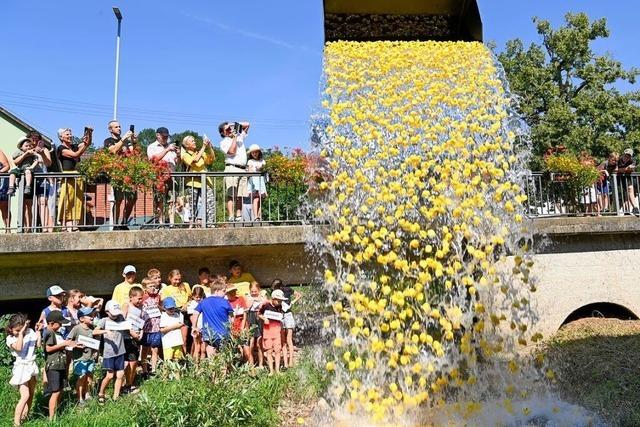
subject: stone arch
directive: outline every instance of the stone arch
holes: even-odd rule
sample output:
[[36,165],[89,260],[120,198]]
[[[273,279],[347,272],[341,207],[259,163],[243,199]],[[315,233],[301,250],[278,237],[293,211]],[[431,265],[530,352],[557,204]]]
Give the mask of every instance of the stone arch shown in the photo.
[[601,301],[603,302],[591,303],[580,307],[572,311],[564,320],[561,325],[561,326],[575,320],[590,317],[596,317],[615,318],[625,320],[638,320],[638,315],[628,308],[622,305],[614,303]]

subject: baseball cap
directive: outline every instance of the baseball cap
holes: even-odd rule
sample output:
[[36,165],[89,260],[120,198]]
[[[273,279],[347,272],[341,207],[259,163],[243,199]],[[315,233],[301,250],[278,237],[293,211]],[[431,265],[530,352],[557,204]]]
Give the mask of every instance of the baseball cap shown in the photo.
[[284,295],[283,291],[279,289],[275,290],[271,293],[271,298],[274,299],[282,300],[286,300],[286,298]]
[[95,308],[93,307],[83,307],[78,310],[79,316],[79,317],[86,316],[90,316],[95,310]]
[[164,135],[169,135],[169,132],[167,128],[165,127],[159,127],[158,129],[157,127],[156,133]]
[[633,150],[632,148],[628,148],[623,151],[623,154],[627,154],[628,155],[633,156]]
[[136,269],[135,266],[131,265],[126,265],[123,270],[123,273],[121,274],[125,275],[129,273],[136,273]]
[[109,300],[106,304],[105,307],[105,311],[114,316],[122,315],[123,314],[120,306],[117,302],[113,300]]
[[163,305],[165,309],[167,309],[176,308],[177,306],[174,298],[172,297],[168,297],[163,300]]
[[46,317],[47,324],[48,323],[58,323],[62,325],[63,326],[67,326],[71,324],[71,321],[63,316],[62,312],[58,310],[52,310]]
[[47,297],[48,297],[61,294],[64,293],[66,293],[66,291],[58,285],[54,285],[50,287],[49,287],[46,292]]

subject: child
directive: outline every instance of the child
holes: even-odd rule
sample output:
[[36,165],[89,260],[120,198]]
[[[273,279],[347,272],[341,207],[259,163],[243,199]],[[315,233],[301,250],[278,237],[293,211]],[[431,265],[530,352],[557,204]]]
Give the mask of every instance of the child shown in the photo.
[[[92,377],[98,352],[97,350],[86,346],[77,345],[72,352],[73,360],[73,375],[77,376],[76,387],[79,405],[84,405],[90,396],[90,388],[92,384]],[[83,336],[89,338],[93,338],[93,321],[96,311],[93,307],[83,307],[78,310],[78,317],[79,323],[71,331],[67,337],[71,340],[78,341],[78,336]]]
[[40,344],[40,335],[29,328],[29,321],[24,314],[18,313],[11,316],[8,321],[6,343],[10,349],[12,355],[16,358],[9,383],[19,389],[20,397],[15,409],[14,416],[14,425],[18,426],[25,420],[32,404],[38,371],[35,350]]
[[294,366],[294,355],[293,334],[295,326],[295,322],[293,314],[291,310],[292,305],[298,301],[301,297],[300,293],[296,291],[295,292],[289,287],[284,285],[280,279],[274,279],[271,286],[272,289],[281,289],[286,299],[286,300],[282,302],[283,318],[282,326],[283,328],[282,336],[284,365],[285,368]]
[[[234,285],[229,285],[226,290],[227,299],[234,311],[231,327],[231,334],[237,338],[241,337],[243,331],[245,331],[247,327],[247,312],[249,305],[243,296],[237,296],[237,287]],[[249,360],[249,341],[242,339],[240,349],[240,354],[242,358]]]
[[117,400],[120,394],[124,376],[125,360],[124,331],[128,329],[123,317],[123,313],[118,303],[112,299],[106,303],[105,310],[108,316],[100,320],[93,332],[93,336],[103,335],[104,340],[103,355],[103,367],[107,372],[101,383],[98,398],[98,404],[105,404],[105,392],[107,387],[115,375],[113,400]]
[[274,357],[275,359],[275,372],[280,373],[281,345],[281,334],[283,314],[281,304],[286,299],[282,291],[278,289],[272,292],[271,296],[271,300],[265,303],[260,307],[258,316],[263,322],[263,346],[266,355],[270,373],[268,374],[273,376],[274,370]]
[[160,270],[156,269],[157,268],[153,268],[147,271],[147,278],[152,279],[156,284],[158,288],[158,292],[162,289],[166,287],[166,284],[162,283],[162,276]]
[[151,355],[151,372],[155,372],[159,356],[159,349],[162,344],[162,335],[160,331],[160,317],[161,319],[159,287],[156,280],[148,277],[142,280],[142,284],[145,289],[145,293],[142,299],[142,305],[145,318],[145,323],[143,329],[142,346],[141,359],[143,376],[148,376],[149,372],[147,362],[147,358],[150,351]]
[[126,265],[123,270],[122,274],[124,281],[116,285],[112,295],[112,299],[121,307],[127,303],[129,290],[133,287],[141,287],[141,285],[135,281],[137,272],[135,266],[131,265]]
[[207,297],[211,295],[210,288],[211,280],[211,276],[210,271],[207,267],[203,267],[199,269],[198,274],[198,279],[199,285],[201,285],[202,286]]
[[[53,311],[61,311],[64,318],[69,318],[69,313],[67,308],[64,304],[66,300],[66,291],[58,285],[54,285],[47,289],[46,294],[47,298],[50,303],[50,305],[43,309],[37,322],[42,325],[43,331],[46,331],[47,323],[46,319],[49,313]],[[59,334],[64,338],[68,332],[64,326],[60,328]]]
[[125,358],[126,365],[125,368],[125,380],[126,384],[125,388],[126,392],[133,393],[137,392],[137,388],[135,385],[135,380],[137,372],[138,359],[140,356],[140,347],[139,343],[143,336],[143,328],[146,320],[142,309],[143,289],[136,287],[132,287],[129,292],[129,302],[123,308],[123,314],[125,318],[131,322],[131,333],[124,332]]
[[17,145],[18,149],[12,156],[15,167],[10,170],[10,186],[7,194],[11,196],[15,193],[16,187],[15,181],[17,177],[20,177],[23,173],[25,176],[25,183],[24,194],[29,195],[31,194],[33,179],[33,171],[42,161],[42,157],[35,151],[35,147],[30,139],[26,138],[22,138]]
[[200,335],[194,331],[201,329],[202,325],[202,318],[199,318],[195,310],[199,303],[207,297],[204,286],[199,285],[195,285],[192,290],[192,294],[191,299],[187,306],[187,312],[191,319],[191,323],[193,326],[193,330],[192,334],[193,338],[193,344],[191,354],[195,360],[204,359],[206,356],[206,351]]
[[[229,322],[230,318],[233,314],[233,309],[227,300],[224,298],[226,285],[224,281],[220,279],[213,280],[211,287],[212,296],[205,299],[196,307],[195,312],[197,313],[195,330],[197,334],[201,334],[202,340],[205,344],[207,357],[212,357],[223,345],[228,338],[229,334]],[[202,316],[202,328],[197,326]]]
[[61,328],[70,325],[70,321],[64,317],[60,310],[54,310],[47,313],[46,320],[47,325],[44,342],[45,356],[45,370],[47,378],[47,382],[46,393],[50,393],[49,406],[49,420],[52,421],[55,417],[56,410],[59,403],[64,385],[63,384],[67,374],[67,360],[65,348],[69,347],[73,349],[77,344],[71,340],[65,340],[60,334]]
[[184,358],[185,354],[183,346],[184,343],[181,330],[184,326],[184,316],[179,310],[173,297],[168,297],[163,300],[164,311],[160,319],[160,330],[162,334],[162,343],[164,360],[179,360]]
[[[188,283],[182,281],[182,276],[180,270],[174,269],[169,272],[168,277],[168,286],[164,288],[159,292],[162,300],[168,297],[172,297],[177,307],[178,311],[182,312],[183,316],[186,315],[186,307],[191,295],[191,289]],[[188,317],[183,320],[184,325],[181,330],[183,345],[183,355],[187,355],[187,344],[188,328],[190,324]]]
[[[261,212],[262,200],[267,196],[265,180],[264,176],[250,176],[248,183],[248,196],[252,198],[252,205],[253,221],[262,221],[261,216]],[[257,144],[252,144],[249,148],[248,152],[247,171],[257,173],[261,172],[266,163],[260,148]]]
[[69,291],[67,303],[67,309],[69,314],[69,318],[72,324],[69,326],[69,330],[73,329],[73,327],[79,323],[78,313],[78,309],[82,306],[82,300],[86,294],[78,289],[73,289]]
[[250,365],[253,366],[254,362],[253,356],[255,351],[257,352],[258,360],[258,367],[263,368],[262,337],[262,323],[258,316],[259,309],[266,300],[260,292],[260,286],[258,282],[254,282],[251,286],[250,291],[250,296],[248,304],[250,306],[247,317],[247,321],[250,329],[250,335],[248,360]]
[[232,260],[229,265],[229,271],[230,275],[227,283],[236,284],[238,285],[237,293],[241,296],[244,296],[249,294],[250,283],[257,281],[252,274],[248,272],[244,272],[242,267],[240,263],[236,260]]

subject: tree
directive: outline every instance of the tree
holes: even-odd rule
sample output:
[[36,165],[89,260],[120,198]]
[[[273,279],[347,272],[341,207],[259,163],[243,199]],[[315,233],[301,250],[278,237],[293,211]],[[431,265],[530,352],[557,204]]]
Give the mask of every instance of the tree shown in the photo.
[[138,133],[138,142],[146,151],[146,147],[152,143],[156,140],[156,133],[154,129],[150,128],[145,128]]
[[504,67],[511,90],[519,96],[520,111],[530,127],[533,144],[533,168],[540,168],[541,157],[548,148],[563,145],[576,154],[586,151],[596,157],[604,158],[612,151],[619,152],[629,146],[637,149],[640,145],[640,91],[621,93],[613,84],[623,81],[633,84],[640,73],[637,69],[624,70],[621,63],[607,54],[600,56],[593,53],[590,43],[597,39],[609,37],[609,31],[604,18],[591,22],[585,13],[574,14],[568,13],[565,17],[565,25],[553,30],[549,22],[535,17],[533,21],[542,40],[542,44],[532,43],[526,51],[520,38],[507,42],[505,50],[497,56]]

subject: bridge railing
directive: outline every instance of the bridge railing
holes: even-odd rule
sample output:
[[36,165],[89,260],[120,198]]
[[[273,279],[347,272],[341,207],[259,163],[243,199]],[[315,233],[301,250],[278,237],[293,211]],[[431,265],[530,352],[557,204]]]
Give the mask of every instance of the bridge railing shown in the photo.
[[591,186],[580,188],[567,179],[566,175],[538,172],[531,172],[526,176],[525,189],[528,199],[526,207],[529,217],[540,217],[590,215],[596,216],[605,215],[626,215],[633,214],[640,216],[638,209],[638,195],[640,187],[640,173],[612,174]]
[[[269,182],[268,174],[215,172],[197,173],[175,172],[163,187],[147,191],[125,192],[113,188],[107,181],[89,184],[78,173],[34,173],[30,192],[26,192],[26,180],[24,175],[16,180],[15,194],[8,194],[10,174],[0,174],[0,230],[7,232],[50,232],[54,231],[99,230],[212,227],[223,226],[258,226],[301,223],[301,219],[298,215],[300,200],[297,195],[304,194],[305,188],[290,188],[291,184],[285,185]],[[232,216],[228,212],[228,202],[232,205]],[[261,181],[265,185],[261,192]]]

